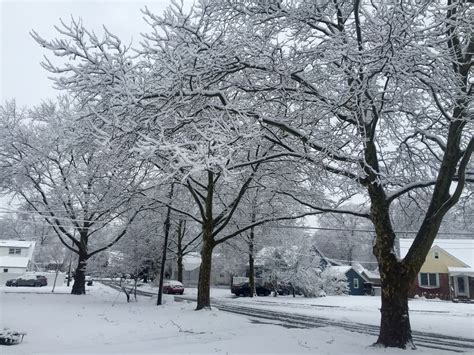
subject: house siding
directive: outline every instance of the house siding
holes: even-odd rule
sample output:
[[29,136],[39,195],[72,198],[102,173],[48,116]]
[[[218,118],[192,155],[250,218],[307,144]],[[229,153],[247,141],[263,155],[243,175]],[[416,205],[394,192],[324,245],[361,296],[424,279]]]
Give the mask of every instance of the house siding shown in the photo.
[[409,297],[422,296],[429,298],[451,299],[450,298],[449,275],[446,273],[438,273],[439,281],[439,287],[435,288],[427,288],[419,286],[419,276],[418,274],[415,281],[412,285],[409,292]]
[[[348,270],[345,274],[347,278],[349,289],[349,294],[352,295],[365,295],[365,291],[364,284],[366,281],[356,272],[352,269]],[[360,287],[356,288],[354,286],[354,279],[358,279],[358,285]]]
[[[420,270],[421,273],[448,273],[448,267],[465,267],[466,265],[461,262],[448,254],[442,249],[436,246],[433,246],[427,255],[423,265]],[[438,259],[435,258],[435,253],[439,254],[438,255]]]

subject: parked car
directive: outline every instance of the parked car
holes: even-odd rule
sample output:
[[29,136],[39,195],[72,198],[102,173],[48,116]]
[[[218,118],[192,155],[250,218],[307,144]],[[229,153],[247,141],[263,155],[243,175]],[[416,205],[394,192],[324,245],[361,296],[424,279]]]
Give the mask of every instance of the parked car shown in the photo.
[[47,279],[45,276],[41,275],[31,275],[26,276],[23,276],[16,279],[11,279],[6,282],[6,286],[15,287],[21,286],[36,287],[46,286],[47,284]]
[[[232,285],[231,290],[231,292],[237,296],[242,296],[246,297],[250,296],[251,292],[249,283],[248,282],[244,282],[244,283]],[[266,285],[261,285],[257,284],[255,287],[257,296],[266,296],[270,295],[271,291],[271,288]]]
[[168,294],[178,294],[182,295],[184,292],[184,287],[182,283],[178,281],[174,280],[165,280],[163,283],[163,293]]
[[[249,282],[249,277],[233,277],[232,281],[231,292],[237,296],[250,296],[251,292]],[[265,282],[260,278],[256,278],[255,281],[256,284],[255,287],[256,294],[259,296],[267,296],[271,294],[271,285]]]
[[9,279],[11,280],[7,280],[5,285],[9,287],[16,286],[16,280],[18,279]]
[[36,275],[36,279],[40,281],[42,284],[42,286],[47,286],[48,282],[47,284],[47,277],[42,275]]

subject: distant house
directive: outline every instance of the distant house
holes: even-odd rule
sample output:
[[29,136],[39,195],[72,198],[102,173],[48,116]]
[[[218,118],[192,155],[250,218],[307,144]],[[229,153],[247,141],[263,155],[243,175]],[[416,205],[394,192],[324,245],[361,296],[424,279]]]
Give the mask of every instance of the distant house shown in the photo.
[[[201,262],[201,255],[197,252],[190,252],[183,257],[183,282],[184,286],[197,286],[199,279],[199,273]],[[214,262],[212,266],[211,277],[211,285],[230,285],[230,276],[225,273],[220,271],[216,266]],[[178,280],[178,274],[176,262],[176,258],[171,261],[171,273],[170,278],[174,280]],[[216,254],[213,254],[213,260],[220,256]]]
[[[443,299],[474,299],[474,240],[470,239],[436,239],[425,260],[425,261],[410,290],[409,294],[410,298],[416,295],[430,297],[437,297]],[[413,239],[400,239],[400,257],[404,258],[413,242]]]
[[33,254],[35,246],[35,241],[0,240],[0,283],[3,284],[9,279],[17,278],[26,272],[31,270],[33,265]]
[[[362,295],[371,294],[372,289],[374,285],[378,285],[376,283],[377,278],[374,273],[368,271],[359,264],[356,264],[351,266],[349,265],[332,266],[328,267],[329,270],[333,270],[345,275],[346,276],[349,289],[349,295]],[[369,279],[369,274],[373,276],[373,280]]]

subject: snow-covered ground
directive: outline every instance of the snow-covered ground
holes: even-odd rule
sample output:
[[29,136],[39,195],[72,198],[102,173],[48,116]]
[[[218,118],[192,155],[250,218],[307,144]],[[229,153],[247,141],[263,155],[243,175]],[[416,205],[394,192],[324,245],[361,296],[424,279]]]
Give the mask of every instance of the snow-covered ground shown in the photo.
[[[194,302],[173,302],[173,296],[165,296],[165,305],[160,307],[155,306],[156,299],[140,298],[138,302],[126,303],[124,295],[103,285],[95,284],[86,296],[74,296],[63,293],[69,291],[65,286],[57,289],[58,293],[52,294],[50,287],[36,288],[12,288],[0,287],[0,326],[28,332],[22,344],[0,348],[1,354],[64,354],[68,353],[97,354],[104,353],[125,354],[148,353],[249,353],[376,354],[396,354],[407,353],[401,350],[372,348],[367,346],[375,341],[376,337],[329,327],[308,329],[290,328],[252,321],[246,317],[213,310],[196,312]],[[326,298],[314,300],[286,297],[273,298],[267,297],[258,299],[241,298],[236,301],[245,303],[266,300],[261,306],[294,309],[300,303],[302,311],[310,309],[312,302],[330,305],[348,306],[351,299],[339,298]],[[229,298],[229,290],[213,289],[212,296],[218,298]],[[444,352],[420,348],[419,353],[440,354]],[[354,308],[368,307],[361,297]],[[472,319],[472,308],[462,305],[467,310],[464,314],[470,314]],[[189,288],[186,293],[191,297],[196,291]]]
[[[234,297],[228,288],[212,288],[211,297],[218,300],[232,299],[232,301],[264,309],[275,309],[279,311],[296,314],[313,315],[318,317],[376,325],[380,325],[380,313],[381,299],[377,296],[330,296],[318,298],[306,298],[299,296],[257,297],[253,298],[245,297]],[[474,304],[465,304],[439,300],[420,299],[409,299],[410,319],[413,330],[461,337],[474,338]],[[197,297],[197,288],[186,288],[184,297]],[[156,289],[144,284],[140,289],[156,292]]]
[[[286,296],[276,297],[257,297],[253,299],[246,297],[240,297],[233,300],[240,303],[249,304],[265,309],[272,309],[276,307],[279,311],[323,317],[340,320],[376,325],[380,324],[380,311],[381,302],[380,297],[362,296],[330,296],[318,298],[310,298]],[[450,301],[420,299],[409,300],[410,319],[413,330],[465,337],[474,338],[474,304],[454,303]],[[228,289],[213,289],[211,296],[217,299],[224,299],[233,297]],[[185,294],[192,296],[197,293],[196,289],[188,289]]]

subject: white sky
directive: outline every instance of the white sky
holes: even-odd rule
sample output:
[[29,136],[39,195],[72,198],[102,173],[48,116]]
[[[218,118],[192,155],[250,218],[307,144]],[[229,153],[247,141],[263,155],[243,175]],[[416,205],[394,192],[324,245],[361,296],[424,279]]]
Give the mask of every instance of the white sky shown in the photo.
[[[100,1],[94,0],[79,1],[75,0],[26,1],[16,0],[0,0],[0,13],[1,17],[0,26],[1,39],[0,58],[0,77],[1,81],[0,96],[0,101],[2,105],[7,100],[16,99],[19,105],[38,105],[42,100],[56,97],[58,92],[52,88],[52,83],[48,78],[49,73],[40,66],[43,57],[46,53],[49,57],[55,56],[50,52],[40,47],[32,38],[29,33],[33,29],[45,39],[52,39],[58,35],[53,26],[59,24],[60,17],[68,24],[72,16],[82,18],[85,27],[94,30],[99,34],[104,24],[112,33],[118,35],[125,44],[133,39],[133,43],[137,43],[140,38],[140,33],[147,31],[149,26],[143,21],[140,10],[146,6],[152,11],[160,14],[170,4],[170,0],[152,0],[148,1],[136,0],[121,1],[105,0]],[[185,0],[185,3],[192,3],[192,0]]]

